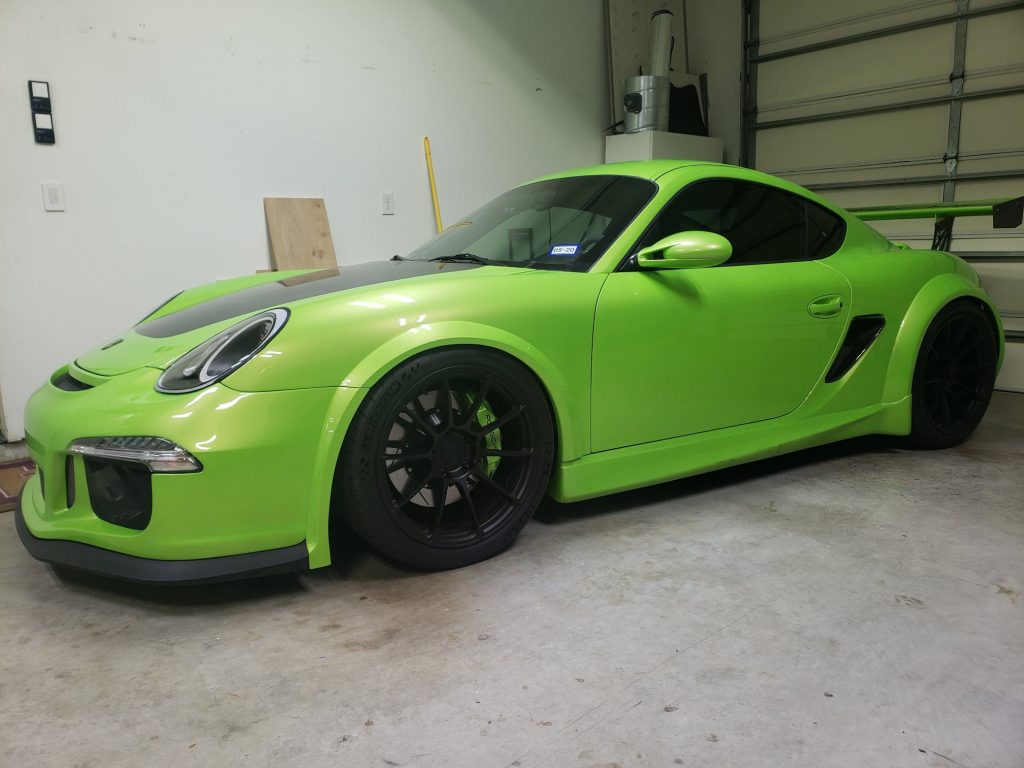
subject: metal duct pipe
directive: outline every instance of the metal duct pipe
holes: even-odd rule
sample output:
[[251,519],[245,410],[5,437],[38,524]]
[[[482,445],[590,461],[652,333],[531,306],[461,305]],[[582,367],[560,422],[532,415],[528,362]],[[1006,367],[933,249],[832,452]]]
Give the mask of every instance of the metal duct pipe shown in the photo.
[[650,70],[648,74],[658,77],[668,77],[670,73],[672,38],[671,30],[673,14],[670,10],[662,9],[652,13],[650,25],[650,45],[649,52]]
[[664,131],[668,130],[670,82],[668,76],[639,76],[625,79],[624,116],[624,129],[627,134],[645,130],[653,130]]

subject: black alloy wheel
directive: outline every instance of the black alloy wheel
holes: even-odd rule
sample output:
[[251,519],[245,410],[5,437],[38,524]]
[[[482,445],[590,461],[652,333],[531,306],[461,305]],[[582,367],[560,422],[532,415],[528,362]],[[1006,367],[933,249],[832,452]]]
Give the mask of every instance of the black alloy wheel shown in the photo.
[[935,317],[924,338],[918,355],[913,385],[911,442],[923,448],[944,448],[960,444],[976,429],[986,411],[992,395],[998,354],[998,343],[992,323],[979,305],[971,301],[957,301],[947,306]]
[[547,400],[533,375],[517,362],[496,352],[465,348],[448,348],[413,358],[384,377],[367,396],[351,426],[342,449],[335,487],[336,507],[354,531],[390,558],[409,566],[432,569],[459,567],[490,557],[510,545],[543,498],[549,480],[554,453],[554,432]]

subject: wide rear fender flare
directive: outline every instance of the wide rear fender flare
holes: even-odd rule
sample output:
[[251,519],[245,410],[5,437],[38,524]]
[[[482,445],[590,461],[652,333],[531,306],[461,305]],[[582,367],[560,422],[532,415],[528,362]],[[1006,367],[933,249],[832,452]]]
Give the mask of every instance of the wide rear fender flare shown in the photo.
[[1003,358],[1003,334],[998,312],[982,289],[959,273],[947,273],[935,277],[925,283],[912,301],[901,322],[890,360],[883,395],[883,402],[890,403],[896,402],[911,394],[913,377],[919,350],[925,334],[932,321],[943,308],[953,301],[964,298],[975,299],[986,308],[996,327],[999,346],[998,370]]

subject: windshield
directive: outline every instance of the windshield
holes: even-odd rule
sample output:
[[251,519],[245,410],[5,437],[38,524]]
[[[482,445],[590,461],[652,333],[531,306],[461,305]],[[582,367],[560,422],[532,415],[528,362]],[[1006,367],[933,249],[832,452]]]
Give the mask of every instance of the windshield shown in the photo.
[[587,271],[657,191],[656,185],[648,180],[622,176],[580,176],[536,182],[505,193],[455,224],[408,255],[407,259],[420,261],[439,260],[469,261],[508,266],[520,266],[571,271]]

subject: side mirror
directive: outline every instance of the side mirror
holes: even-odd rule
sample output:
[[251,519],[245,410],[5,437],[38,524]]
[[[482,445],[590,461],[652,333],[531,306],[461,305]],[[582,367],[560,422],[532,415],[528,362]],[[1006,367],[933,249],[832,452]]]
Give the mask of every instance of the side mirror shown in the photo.
[[637,265],[642,269],[656,270],[667,269],[681,269],[716,266],[726,261],[732,254],[732,244],[724,237],[712,232],[694,230],[673,234],[642,250],[636,256]]

